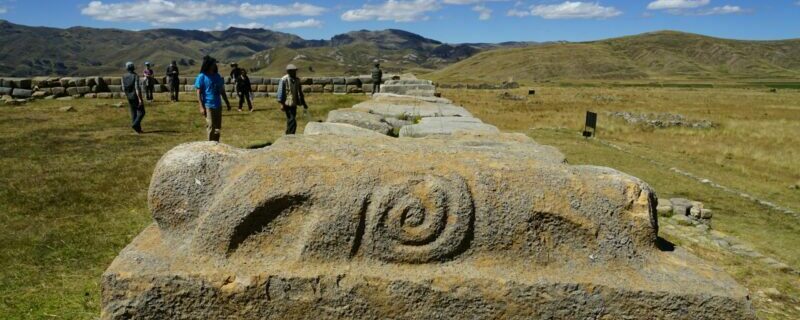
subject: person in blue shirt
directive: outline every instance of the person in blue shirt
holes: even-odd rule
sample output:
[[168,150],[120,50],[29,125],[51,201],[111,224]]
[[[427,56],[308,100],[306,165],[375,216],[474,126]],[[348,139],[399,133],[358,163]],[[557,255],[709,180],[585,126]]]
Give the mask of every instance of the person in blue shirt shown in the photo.
[[228,110],[230,111],[231,107],[225,91],[224,80],[218,71],[217,60],[207,55],[203,60],[200,73],[197,77],[195,83],[199,104],[199,109],[201,113],[207,120],[208,141],[219,141],[220,137],[222,117],[221,100],[224,100]]

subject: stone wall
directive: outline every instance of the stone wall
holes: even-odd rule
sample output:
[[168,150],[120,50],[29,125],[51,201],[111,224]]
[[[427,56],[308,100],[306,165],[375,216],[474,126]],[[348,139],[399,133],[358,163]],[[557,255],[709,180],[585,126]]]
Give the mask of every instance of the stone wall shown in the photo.
[[[44,77],[22,78],[0,78],[0,97],[5,95],[20,99],[35,98],[58,97],[115,98],[122,98],[121,77],[108,77],[94,76],[92,77]],[[368,76],[359,76],[355,77],[307,77],[301,78],[305,93],[363,94],[371,93],[373,80]],[[252,76],[250,78],[253,93],[257,96],[265,96],[276,93],[277,89],[279,78]],[[180,77],[180,92],[194,92],[194,77]],[[155,93],[167,93],[169,89],[166,77],[156,77]],[[233,97],[234,86],[230,78],[226,77],[226,91]]]

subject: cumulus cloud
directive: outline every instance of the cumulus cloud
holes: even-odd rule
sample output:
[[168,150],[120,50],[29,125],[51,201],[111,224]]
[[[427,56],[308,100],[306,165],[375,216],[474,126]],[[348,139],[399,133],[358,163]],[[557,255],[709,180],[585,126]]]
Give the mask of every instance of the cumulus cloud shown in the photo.
[[105,3],[101,1],[92,1],[85,7],[81,9],[81,14],[103,21],[113,21],[146,22],[156,25],[173,24],[193,21],[212,20],[218,16],[234,14],[251,19],[270,16],[285,16],[296,15],[311,16],[321,14],[327,9],[309,4],[295,3],[287,5],[251,4],[246,2],[241,4],[227,3],[222,3],[212,0],[203,1],[187,0],[138,0],[125,2]]
[[0,14],[4,14],[8,12],[8,9],[5,7],[0,7]]
[[307,28],[318,28],[322,26],[323,22],[312,18],[304,20],[298,21],[293,21],[279,22],[274,24],[273,27],[275,29],[284,29]]
[[700,15],[714,15],[735,14],[744,13],[749,11],[738,6],[725,5],[720,7],[716,7],[706,10],[702,10],[697,13]]
[[727,5],[719,6],[708,9],[702,8],[710,4],[710,0],[658,0],[650,3],[647,8],[650,10],[666,10],[668,13],[676,15],[713,15],[736,14],[748,12],[750,11],[739,6],[731,5]]
[[243,17],[252,19],[271,16],[288,16],[292,15],[313,16],[319,16],[327,10],[325,8],[309,4],[299,3],[294,3],[289,5],[257,4],[244,3],[239,6],[239,14]]
[[472,10],[478,13],[479,13],[479,20],[488,20],[490,19],[492,14],[492,10],[489,8],[483,5],[477,5],[472,8]]
[[506,2],[511,0],[443,0],[443,3],[448,4],[462,5],[475,4],[489,2]]
[[568,1],[559,4],[545,5],[532,5],[526,10],[521,10],[513,8],[507,12],[509,16],[525,17],[528,16],[538,16],[545,19],[600,19],[609,18],[621,15],[623,12],[611,6],[603,6],[598,2],[584,2],[578,1],[576,2]]
[[685,9],[696,8],[708,5],[710,2],[710,0],[658,0],[652,2],[648,4],[647,8],[650,10],[680,9]]
[[427,19],[426,13],[438,10],[440,6],[436,0],[410,0],[406,1],[400,0],[388,0],[385,2],[377,5],[365,4],[360,8],[346,11],[341,15],[341,19],[345,21],[367,21],[371,20],[403,22],[410,22]]

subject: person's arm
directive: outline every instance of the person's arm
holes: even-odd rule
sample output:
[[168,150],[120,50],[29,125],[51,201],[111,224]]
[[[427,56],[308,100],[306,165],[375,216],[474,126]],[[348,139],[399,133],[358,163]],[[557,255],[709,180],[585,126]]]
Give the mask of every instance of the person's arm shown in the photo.
[[135,80],[135,91],[139,104],[140,109],[143,105],[142,90],[139,80],[139,77],[137,76],[136,75],[134,82]]
[[279,82],[276,95],[278,103],[281,105],[281,109],[285,109],[285,104],[284,104],[286,100],[285,93],[285,82],[282,78]]
[[224,81],[222,81],[219,86],[220,86],[219,90],[217,91],[221,93],[221,96],[225,103],[228,110],[232,109],[231,108],[227,95],[227,93],[225,89],[225,86]]
[[304,95],[302,88],[302,84],[298,84],[298,96],[300,104],[303,105],[304,109],[308,109],[308,105],[306,103]]
[[206,110],[204,103],[204,99],[203,95],[202,84],[200,77],[198,76],[196,80],[195,85],[196,90],[199,104],[199,110],[201,114],[205,117],[207,115]]

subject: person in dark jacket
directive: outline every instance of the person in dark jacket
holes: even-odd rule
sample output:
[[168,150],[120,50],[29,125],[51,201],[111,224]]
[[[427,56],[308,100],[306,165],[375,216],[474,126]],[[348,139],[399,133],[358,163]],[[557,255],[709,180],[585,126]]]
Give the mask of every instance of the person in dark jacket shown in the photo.
[[239,78],[242,69],[238,67],[238,64],[234,62],[230,64],[231,69],[230,76],[230,80],[234,85],[236,82]]
[[243,111],[243,104],[246,100],[250,113],[253,109],[251,98],[251,83],[246,70],[242,69],[240,72],[238,80],[236,82],[236,92],[238,96],[239,100],[239,105],[238,110],[239,112]]
[[179,90],[180,82],[179,75],[180,75],[178,67],[176,61],[173,60],[170,65],[167,69],[166,73],[169,84],[170,94],[170,99],[174,102],[178,102]]
[[287,124],[286,135],[295,134],[297,126],[296,120],[297,112],[297,106],[303,106],[305,110],[309,108],[305,101],[300,79],[297,76],[297,67],[290,63],[286,68],[287,74],[280,79],[277,91],[277,100],[281,106],[287,117]]
[[139,76],[135,72],[135,65],[131,62],[127,62],[126,67],[127,73],[122,76],[122,88],[129,103],[133,130],[138,134],[142,133],[141,123],[145,115],[145,111],[142,94]]
[[380,91],[381,84],[382,82],[383,72],[380,67],[380,63],[376,60],[375,63],[373,70],[372,68],[371,76],[373,83],[373,87],[372,94],[379,93]]
[[144,82],[145,88],[145,94],[147,101],[153,102],[153,96],[155,85],[154,71],[152,70],[150,62],[145,62],[145,68],[143,74],[145,78]]

